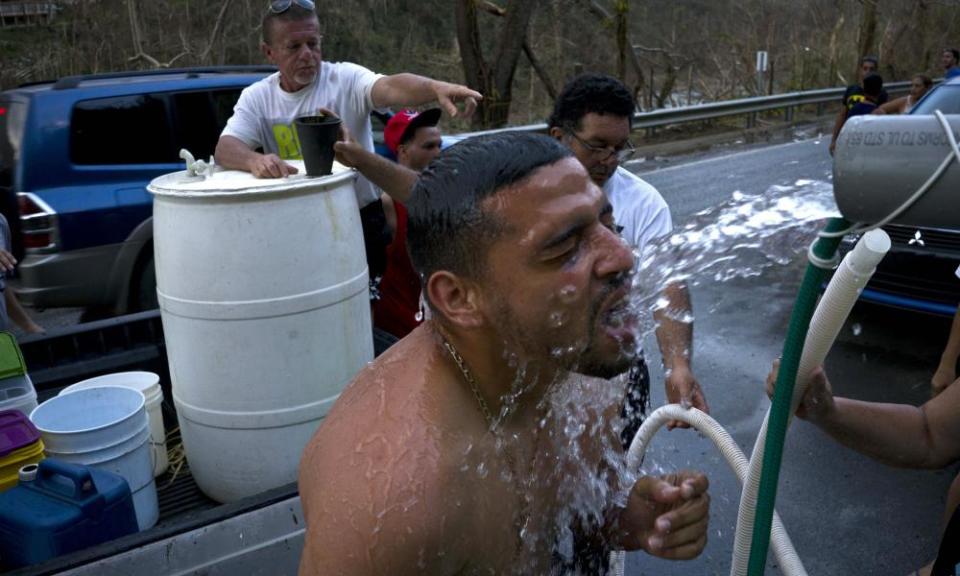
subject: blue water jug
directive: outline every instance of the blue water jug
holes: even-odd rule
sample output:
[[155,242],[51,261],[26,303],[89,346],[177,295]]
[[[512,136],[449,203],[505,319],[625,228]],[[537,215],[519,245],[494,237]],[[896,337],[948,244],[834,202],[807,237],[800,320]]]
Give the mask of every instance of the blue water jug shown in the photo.
[[129,487],[125,479],[115,474],[53,459],[48,459],[39,463],[36,477],[32,480],[22,481],[15,487],[0,494],[0,568],[9,569],[35,564],[60,555],[137,532],[138,526]]

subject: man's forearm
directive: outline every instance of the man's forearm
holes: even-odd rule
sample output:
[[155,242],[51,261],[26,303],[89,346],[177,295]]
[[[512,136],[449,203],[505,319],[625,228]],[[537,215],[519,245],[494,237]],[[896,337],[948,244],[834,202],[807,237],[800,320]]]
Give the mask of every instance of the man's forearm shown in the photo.
[[436,100],[435,80],[425,77],[409,73],[401,73],[381,78],[373,87],[372,99],[375,108],[390,107],[415,107],[430,103]]
[[929,441],[930,435],[923,409],[911,405],[868,402],[838,397],[834,401],[834,409],[828,414],[812,422],[838,442],[856,451],[889,465],[908,468],[936,468],[946,464],[935,460]]
[[380,188],[396,201],[405,202],[409,199],[411,191],[418,177],[418,173],[406,167],[386,159],[376,154],[370,153],[363,156],[355,167],[362,174],[374,184]]
[[336,159],[346,166],[354,168],[370,181],[389,195],[392,199],[402,202],[406,202],[418,177],[418,173],[408,168],[369,151],[353,141],[347,142],[340,141],[335,144]]
[[260,154],[250,149],[243,141],[231,136],[221,136],[215,150],[215,160],[217,165],[223,168],[234,170],[243,170],[250,171],[250,161]]
[[681,366],[689,367],[692,351],[693,325],[690,299],[688,290],[685,284],[681,282],[667,284],[663,294],[668,304],[666,308],[662,308],[654,312],[654,318],[657,324],[656,335],[665,367],[669,370]]

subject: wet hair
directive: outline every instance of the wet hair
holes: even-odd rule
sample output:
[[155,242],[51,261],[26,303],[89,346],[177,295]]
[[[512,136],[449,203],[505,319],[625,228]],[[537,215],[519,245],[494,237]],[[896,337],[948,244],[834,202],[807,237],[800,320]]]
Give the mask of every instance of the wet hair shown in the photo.
[[424,283],[435,271],[444,270],[475,279],[483,276],[489,246],[506,230],[506,224],[490,211],[482,208],[483,201],[503,189],[522,182],[540,168],[553,164],[572,155],[571,151],[556,140],[544,135],[514,132],[506,132],[467,139],[444,151],[421,174],[406,205],[408,212],[408,245],[412,262]]
[[860,65],[865,64],[863,63],[869,62],[873,63],[875,67],[879,68],[879,61],[877,57],[872,55],[863,56],[860,60]]
[[953,56],[955,62],[960,61],[960,52],[956,49],[948,48],[943,50],[945,51],[943,52],[950,52]]
[[296,3],[292,3],[288,9],[281,13],[277,14],[268,9],[262,20],[261,26],[262,42],[268,45],[272,45],[273,37],[273,31],[275,22],[284,21],[288,22],[297,21],[301,21],[309,19],[319,19],[315,10],[310,10],[302,7]]
[[881,76],[877,74],[870,74],[864,78],[863,85],[863,92],[865,95],[877,97],[881,94],[883,87],[883,80]]
[[932,80],[930,77],[923,74],[915,74],[912,79],[920,79],[925,88],[929,90],[932,85]]
[[576,130],[580,128],[582,118],[590,113],[628,118],[632,125],[635,103],[629,90],[618,80],[610,76],[594,73],[587,73],[576,77],[567,83],[558,97],[549,120],[549,128],[558,127],[564,130]]

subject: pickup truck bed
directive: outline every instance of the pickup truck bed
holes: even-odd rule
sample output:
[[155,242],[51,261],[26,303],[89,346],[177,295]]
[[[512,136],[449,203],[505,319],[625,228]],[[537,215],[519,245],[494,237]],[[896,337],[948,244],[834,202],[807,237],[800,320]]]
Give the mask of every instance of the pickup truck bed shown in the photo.
[[[160,516],[156,526],[145,531],[15,571],[3,572],[4,576],[36,576],[54,574],[103,576],[114,575],[276,575],[296,574],[303,543],[304,524],[296,484],[290,484],[229,504],[220,504],[206,497],[194,482],[185,463],[178,471],[173,467],[157,479]],[[177,426],[174,410],[160,312],[154,310],[75,326],[42,336],[22,338],[20,345],[40,402],[58,393],[63,387],[84,379],[108,373],[132,370],[146,370],[158,373],[164,393],[163,414],[168,435]],[[375,352],[379,354],[395,341],[390,335],[374,330]]]

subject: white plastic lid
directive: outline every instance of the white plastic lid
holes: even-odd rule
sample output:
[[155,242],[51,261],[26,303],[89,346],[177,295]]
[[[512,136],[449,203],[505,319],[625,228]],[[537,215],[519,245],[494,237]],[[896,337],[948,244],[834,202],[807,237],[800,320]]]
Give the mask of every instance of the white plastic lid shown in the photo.
[[147,402],[151,402],[156,397],[163,398],[162,390],[159,385],[159,376],[155,373],[144,371],[131,371],[104,375],[79,382],[64,388],[59,395],[63,395],[85,389],[107,386],[119,386],[137,390],[144,394]]
[[307,177],[303,160],[290,160],[286,162],[298,168],[299,173],[283,178],[256,178],[250,172],[234,170],[218,170],[208,177],[196,176],[189,176],[185,170],[164,175],[154,179],[147,188],[152,194],[164,196],[204,196],[245,193],[281,192],[293,189],[316,187],[330,187],[348,179],[356,177],[356,171],[334,161],[331,175],[319,177]]

